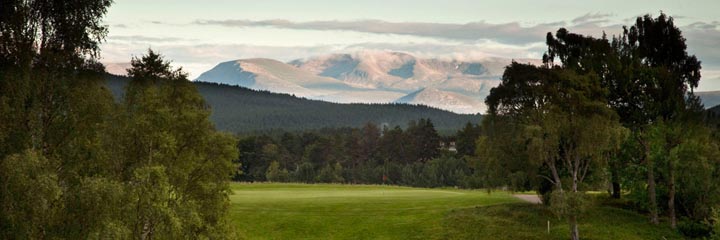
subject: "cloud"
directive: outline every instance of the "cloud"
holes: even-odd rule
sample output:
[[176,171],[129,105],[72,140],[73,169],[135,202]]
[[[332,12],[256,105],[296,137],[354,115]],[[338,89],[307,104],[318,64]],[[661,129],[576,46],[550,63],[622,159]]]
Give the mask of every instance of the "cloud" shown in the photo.
[[565,21],[559,21],[525,26],[519,22],[497,23],[489,23],[484,21],[472,22],[462,24],[450,23],[408,22],[391,22],[380,20],[330,21],[318,21],[298,22],[282,19],[260,20],[196,20],[191,24],[200,25],[209,25],[229,27],[258,27],[301,30],[336,31],[351,31],[376,34],[392,34],[445,39],[468,42],[488,40],[506,44],[527,44],[543,42],[548,32],[555,32],[562,27],[566,28],[573,32],[600,37],[604,31],[610,36],[621,33],[622,29],[622,24],[609,24],[612,14],[593,14],[589,13],[574,19],[569,23]]
[[[159,44],[151,46],[153,50],[163,55],[166,59],[171,60],[174,67],[181,67],[190,74],[191,79],[208,70],[217,64],[221,62],[247,58],[268,58],[286,61],[329,53],[335,52],[343,48],[339,46],[289,47],[268,46],[237,44],[185,44],[169,43],[167,44]],[[102,57],[101,62],[110,63],[125,62],[129,62],[132,57],[141,56],[147,53],[148,45],[137,44],[130,42],[109,42],[102,45]]]
[[[220,62],[250,58],[269,58],[284,61],[307,58],[325,54],[340,53],[350,53],[368,50],[394,51],[407,53],[424,58],[452,59],[466,61],[472,61],[490,58],[513,58],[517,59],[538,58],[545,49],[544,45],[539,43],[520,46],[489,42],[466,44],[403,43],[361,43],[346,45],[293,46],[287,47],[270,46],[243,44],[168,44],[152,45],[153,50],[162,54],[173,61],[173,66],[181,66],[190,73],[192,78],[211,68]],[[146,53],[148,46],[125,42],[110,42],[103,45],[102,62],[127,62],[134,56],[140,56]]]
[[554,31],[563,26],[560,22],[524,27],[516,22],[497,24],[488,23],[483,21],[460,24],[416,22],[390,22],[379,20],[335,21],[322,21],[296,22],[280,19],[255,21],[251,20],[196,20],[193,24],[204,25],[213,25],[231,27],[268,27],[305,30],[330,30],[353,31],[378,34],[394,34],[471,41],[483,39],[492,39],[499,42],[515,44],[526,44],[541,41],[548,31]]
[[696,55],[702,62],[703,68],[707,68],[720,69],[720,48],[717,47],[720,46],[720,22],[714,21],[709,23],[701,22],[697,22],[680,28],[686,40],[688,48],[688,53]]
[[[544,42],[547,32],[554,32],[563,27],[574,33],[599,37],[605,32],[609,37],[621,33],[623,23],[632,24],[634,19],[627,21],[609,21],[617,18],[610,14],[598,13],[588,13],[570,20],[528,25],[517,22],[501,23],[491,23],[483,21],[466,23],[394,22],[378,20],[330,21],[315,21],[299,22],[282,19],[262,20],[196,20],[188,24],[157,22],[181,30],[190,27],[203,29],[201,36],[172,34],[156,36],[135,35],[123,36],[109,36],[103,55],[116,61],[127,61],[132,54],[141,55],[151,46],[183,66],[193,66],[192,74],[198,74],[219,62],[242,58],[263,57],[286,61],[331,53],[350,52],[361,50],[382,50],[406,52],[420,57],[437,58],[474,59],[486,57],[521,58],[539,58],[546,49]],[[720,69],[720,21],[708,22],[697,22],[680,27],[687,40],[689,54],[696,54],[702,62],[705,70]],[[237,42],[224,28],[207,28],[203,26],[215,26],[245,28],[242,32],[252,32],[259,35],[254,40]],[[276,40],[288,31],[308,41],[299,43],[288,40],[289,45]]]
[[609,17],[611,17],[614,15],[610,14],[604,14],[596,13],[594,14],[588,13],[584,15],[576,18],[571,21],[571,22],[575,24],[590,23],[605,23],[609,22]]
[[490,41],[483,41],[483,42],[468,44],[444,44],[422,43],[407,43],[403,44],[393,43],[361,43],[347,46],[341,49],[341,51],[348,52],[352,52],[370,49],[377,50],[404,52],[423,58],[437,58],[447,60],[476,61],[488,58],[514,58],[518,59],[523,58],[532,58],[539,59],[542,54],[546,49],[545,45],[541,43],[531,44],[520,46],[503,44]]
[[109,42],[110,41],[120,41],[143,42],[150,42],[157,43],[168,42],[187,41],[191,41],[195,39],[189,39],[173,37],[157,37],[137,35],[128,35],[130,36],[122,35],[112,35],[108,37]]

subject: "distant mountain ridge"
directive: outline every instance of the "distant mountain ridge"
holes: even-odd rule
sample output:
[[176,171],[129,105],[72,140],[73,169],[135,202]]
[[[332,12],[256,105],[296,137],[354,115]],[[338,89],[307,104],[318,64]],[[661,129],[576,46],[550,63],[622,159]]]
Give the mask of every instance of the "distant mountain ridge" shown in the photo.
[[[196,81],[211,82],[242,86],[253,89],[292,94],[304,97],[341,103],[377,103],[406,102],[431,106],[459,113],[481,113],[485,111],[484,98],[488,95],[491,88],[497,85],[506,65],[510,63],[511,59],[491,58],[480,61],[468,61],[429,59],[419,58],[406,53],[379,51],[362,51],[350,54],[333,54],[291,61],[287,63],[269,59],[243,59],[221,63],[198,77]],[[422,98],[412,98],[413,101],[398,101],[422,89],[430,89],[423,92]],[[537,65],[539,60],[520,60]]]
[[[419,58],[405,53],[381,51],[361,51],[356,53],[332,54],[294,60],[287,63],[271,59],[259,58],[244,59],[222,62],[199,76],[195,81],[219,83],[278,93],[284,93],[311,99],[340,103],[406,103],[424,105],[464,114],[484,113],[486,109],[484,101],[490,89],[498,85],[505,67],[512,59],[492,58],[476,61],[445,60]],[[695,92],[702,100],[706,108],[720,104],[720,91]],[[107,72],[122,76],[130,63],[106,63]],[[518,62],[540,64],[540,60],[519,58]]]
[[703,105],[704,103],[705,108],[711,108],[715,106],[720,105],[720,91],[708,91],[704,92],[695,92],[695,96],[696,95],[701,98]]
[[[287,94],[281,94],[216,83],[193,82],[212,110],[211,119],[219,130],[242,134],[247,133],[270,132],[282,129],[284,131],[294,131],[344,127],[360,127],[369,122],[391,127],[396,125],[405,126],[409,121],[424,118],[431,119],[438,131],[445,134],[453,134],[468,122],[477,123],[481,122],[481,115],[458,114],[436,108],[396,103],[392,104],[342,104],[301,98]],[[118,100],[124,93],[124,88],[129,80],[127,77],[108,75],[106,84]]]

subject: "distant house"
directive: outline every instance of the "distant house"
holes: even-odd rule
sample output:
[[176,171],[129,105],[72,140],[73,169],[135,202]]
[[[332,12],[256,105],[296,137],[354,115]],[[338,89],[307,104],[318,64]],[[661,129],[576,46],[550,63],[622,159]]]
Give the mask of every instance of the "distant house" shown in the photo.
[[442,150],[446,150],[454,153],[457,152],[456,145],[455,141],[451,141],[446,143],[447,142],[441,141],[440,144],[440,149]]
[[456,142],[454,141],[450,142],[450,143],[447,150],[451,152],[455,152],[453,153],[457,152],[456,146]]

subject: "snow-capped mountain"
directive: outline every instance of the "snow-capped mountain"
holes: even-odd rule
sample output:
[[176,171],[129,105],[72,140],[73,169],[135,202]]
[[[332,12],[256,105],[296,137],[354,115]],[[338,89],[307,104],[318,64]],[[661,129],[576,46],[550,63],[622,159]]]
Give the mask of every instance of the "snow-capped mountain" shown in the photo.
[[224,62],[219,64],[215,67],[199,76],[195,81],[200,81],[222,83],[232,85],[237,85],[253,89],[262,90],[266,90],[274,92],[289,93],[305,97],[311,97],[323,94],[329,94],[341,90],[348,90],[353,88],[346,84],[333,78],[318,76],[285,63],[270,59],[256,58]]
[[380,89],[390,89],[402,91],[415,91],[422,88],[429,87],[445,88],[450,87],[469,92],[478,92],[486,85],[495,85],[499,75],[493,75],[482,63],[476,62],[447,61],[435,59],[421,59],[408,54],[395,52],[363,51],[351,54],[336,54],[312,58],[304,60],[296,60],[289,63],[295,66],[317,75],[335,78],[357,88]]
[[[344,103],[364,102],[373,103],[401,102],[415,104],[422,104],[460,113],[479,113],[485,111],[484,100],[491,88],[497,85],[505,66],[510,63],[510,59],[493,58],[480,61],[467,61],[419,58],[406,53],[377,51],[363,51],[349,54],[334,54],[296,60],[286,63],[270,59],[246,59],[224,62],[199,76],[195,81],[215,82],[283,93],[288,93],[309,98]],[[539,60],[526,60],[526,62],[537,63]]]
[[107,63],[102,63],[105,67],[106,72],[116,75],[120,76],[124,76],[127,75],[127,69],[131,68],[132,67],[130,63],[128,62],[109,62]]
[[486,108],[482,101],[479,101],[475,99],[455,92],[445,91],[434,88],[424,88],[393,101],[396,103],[419,104],[452,111],[458,113],[464,113],[471,114],[479,112],[484,112]]

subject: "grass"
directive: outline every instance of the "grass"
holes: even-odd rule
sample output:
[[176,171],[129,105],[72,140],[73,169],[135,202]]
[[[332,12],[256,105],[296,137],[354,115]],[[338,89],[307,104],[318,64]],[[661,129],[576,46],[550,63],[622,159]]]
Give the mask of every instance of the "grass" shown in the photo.
[[[444,239],[569,239],[569,227],[565,220],[556,218],[545,206],[521,203],[522,204],[509,204],[458,210],[453,211],[445,217]],[[580,239],[622,239],[626,240],[641,239],[682,239],[681,235],[666,226],[654,226],[649,224],[646,216],[627,210],[611,207],[600,206],[589,209],[579,221]],[[547,232],[547,224],[550,220],[550,233]]]
[[495,192],[491,194],[481,191],[475,191],[448,189],[424,189],[390,186],[343,185],[319,184],[315,185],[295,184],[264,184],[233,184],[235,194],[231,196],[233,206],[231,212],[240,233],[249,239],[426,239],[430,237],[438,237],[443,226],[442,222],[445,215],[454,209],[520,202],[507,193]]
[[[253,184],[234,183],[231,214],[238,232],[247,239],[568,239],[568,225],[556,218],[542,206],[524,203],[505,192],[494,192],[490,194],[484,191],[448,189],[428,189],[386,186],[318,184],[314,185],[257,183]],[[681,238],[676,233],[665,227],[648,225],[645,217],[629,211],[610,207],[595,207],[580,222],[580,231],[582,239],[670,239]],[[551,234],[546,234],[547,220],[551,220]]]

